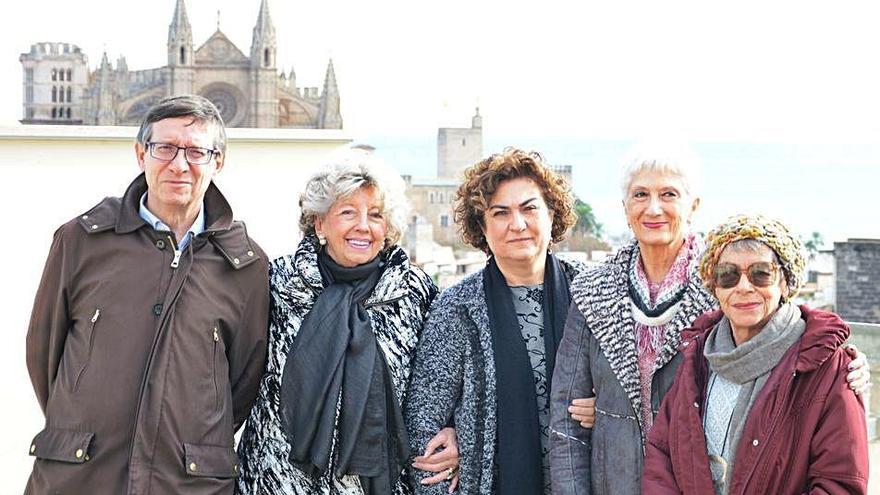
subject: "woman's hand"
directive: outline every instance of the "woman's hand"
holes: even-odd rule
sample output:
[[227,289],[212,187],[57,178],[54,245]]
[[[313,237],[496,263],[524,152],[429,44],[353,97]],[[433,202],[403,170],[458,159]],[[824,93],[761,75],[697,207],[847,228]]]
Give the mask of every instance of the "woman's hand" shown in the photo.
[[588,398],[574,399],[568,409],[572,419],[580,423],[581,426],[588,429],[593,427],[595,420],[595,395],[594,397]]
[[431,485],[445,481],[450,481],[448,493],[453,493],[459,483],[459,464],[460,460],[455,429],[450,427],[444,428],[428,442],[424,454],[413,459],[413,468],[438,474],[424,479],[420,483],[424,485]]
[[853,359],[848,367],[848,373],[846,379],[850,388],[858,395],[867,392],[870,385],[870,371],[867,360],[866,355],[858,350],[855,345],[847,344],[844,348]]

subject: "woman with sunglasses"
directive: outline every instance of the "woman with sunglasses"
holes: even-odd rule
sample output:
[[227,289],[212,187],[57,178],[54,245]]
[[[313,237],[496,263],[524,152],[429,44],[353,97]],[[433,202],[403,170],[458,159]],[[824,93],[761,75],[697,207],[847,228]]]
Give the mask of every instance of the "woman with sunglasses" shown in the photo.
[[700,273],[721,309],[699,318],[683,341],[683,361],[678,377],[663,402],[648,441],[643,484],[643,493],[717,493],[834,493],[861,494],[867,491],[868,458],[864,408],[860,397],[851,393],[843,377],[851,360],[842,347],[850,330],[837,315],[790,303],[804,281],[805,264],[803,244],[780,223],[760,216],[738,216],[712,230],[707,239],[709,246],[700,263]]
[[[691,219],[700,204],[694,162],[686,153],[674,150],[674,158],[657,159],[651,154],[629,162],[623,173],[624,210],[635,239],[603,264],[578,276],[571,284],[572,304],[565,326],[564,337],[559,346],[552,383],[551,402],[550,468],[554,494],[591,494],[638,495],[641,490],[645,443],[661,401],[671,386],[680,363],[681,335],[701,314],[717,308],[717,300],[703,288],[697,266],[703,250],[702,242],[690,230]],[[861,356],[849,378],[855,391],[867,385],[866,361]]]

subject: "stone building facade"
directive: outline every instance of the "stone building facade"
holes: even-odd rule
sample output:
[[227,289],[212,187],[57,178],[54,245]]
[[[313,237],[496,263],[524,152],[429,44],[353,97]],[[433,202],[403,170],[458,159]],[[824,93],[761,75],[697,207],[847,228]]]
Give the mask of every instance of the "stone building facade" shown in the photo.
[[407,195],[413,214],[409,224],[409,229],[424,231],[431,228],[434,241],[445,246],[462,247],[454,222],[453,211],[453,203],[456,191],[460,183],[462,170],[483,158],[482,135],[482,118],[477,107],[469,128],[439,128],[437,139],[437,176],[433,178],[414,178],[410,176],[403,176],[407,186]]
[[850,239],[845,242],[834,242],[834,249],[836,276],[835,289],[835,303],[836,311],[845,321],[880,324],[880,239]]
[[138,125],[147,109],[161,98],[176,94],[193,93],[203,95],[217,105],[227,125],[233,127],[341,129],[343,123],[340,110],[340,97],[332,60],[327,65],[323,88],[297,86],[296,75],[292,69],[288,74],[279,71],[276,60],[277,42],[267,0],[261,0],[250,51],[246,54],[233,44],[219,28],[197,49],[194,45],[184,0],[177,0],[168,33],[166,66],[143,70],[129,70],[125,58],[121,56],[113,67],[105,52],[97,69],[90,70],[87,57],[78,46],[67,43],[34,43],[29,52],[20,55],[23,72],[23,124]]

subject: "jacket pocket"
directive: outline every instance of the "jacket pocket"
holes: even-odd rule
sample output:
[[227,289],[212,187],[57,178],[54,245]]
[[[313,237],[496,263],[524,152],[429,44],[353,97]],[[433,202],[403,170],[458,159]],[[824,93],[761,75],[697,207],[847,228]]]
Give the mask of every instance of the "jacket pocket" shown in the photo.
[[81,464],[89,460],[89,448],[95,434],[47,427],[35,436],[30,448],[30,454],[38,459]]
[[184,443],[185,459],[185,469],[188,475],[199,477],[230,478],[238,477],[239,471],[239,460],[233,448],[219,446]]
[[225,361],[225,347],[221,339],[221,335],[217,326],[214,326],[211,331],[212,349],[212,363],[211,367],[213,388],[214,392],[214,406],[215,410],[221,408],[222,387],[225,388],[226,380],[221,380],[224,367],[221,359]]
[[94,345],[95,331],[98,320],[100,317],[100,309],[96,309],[88,325],[88,344],[86,356],[76,375],[73,386],[73,391],[76,392],[80,381],[80,379],[88,367],[91,358],[92,350]]

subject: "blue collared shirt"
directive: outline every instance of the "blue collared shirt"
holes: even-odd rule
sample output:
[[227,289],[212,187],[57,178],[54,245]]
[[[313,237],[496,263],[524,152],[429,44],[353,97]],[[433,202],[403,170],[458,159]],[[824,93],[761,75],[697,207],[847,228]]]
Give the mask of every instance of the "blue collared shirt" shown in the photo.
[[[192,237],[197,235],[205,231],[204,202],[202,202],[199,212],[195,220],[181,240],[178,240],[178,249],[181,251],[185,249]],[[163,222],[151,212],[147,209],[146,204],[147,193],[144,193],[140,200],[139,216],[143,219],[152,227],[157,230],[170,231],[172,229]]]

